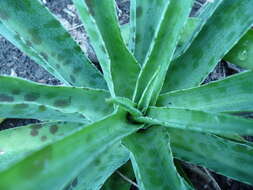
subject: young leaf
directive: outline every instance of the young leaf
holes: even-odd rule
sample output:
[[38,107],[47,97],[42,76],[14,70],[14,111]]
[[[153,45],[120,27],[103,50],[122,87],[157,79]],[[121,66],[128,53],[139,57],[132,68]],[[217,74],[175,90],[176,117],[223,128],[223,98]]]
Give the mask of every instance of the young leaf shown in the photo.
[[239,40],[243,35],[251,26],[253,22],[253,15],[251,10],[253,9],[253,5],[251,0],[240,1],[236,0],[224,0],[221,4],[216,10],[212,17],[208,20],[206,24],[191,45],[187,51],[180,57],[173,62],[167,73],[166,80],[163,88],[163,92],[187,88],[200,85],[201,83],[214,68],[218,62]]
[[250,29],[243,37],[233,48],[224,58],[227,61],[234,64],[246,69],[250,69],[253,70],[253,33],[253,29]]
[[252,82],[253,75],[253,71],[242,73],[232,76],[220,81],[214,82],[204,85],[200,87],[189,89],[176,91],[164,94],[162,94],[159,98],[156,106],[162,106],[178,108],[190,109],[206,111],[211,112],[248,112],[253,111],[253,101],[252,97],[253,91],[253,80]]
[[102,1],[96,0],[90,0],[84,1],[78,0],[74,0],[75,5],[84,24],[93,46],[98,55],[99,60],[104,72],[107,83],[109,83],[110,90],[112,95],[120,96],[130,98],[132,98],[133,93],[136,82],[138,75],[140,69],[135,59],[132,55],[128,50],[121,35],[121,32],[118,23],[116,15],[115,6],[115,1],[113,0]]
[[173,154],[176,158],[199,165],[206,167],[220,174],[227,176],[236,180],[251,184],[253,185],[253,175],[252,171],[253,167],[253,162],[252,158],[253,154],[253,147],[245,144],[238,143],[220,138],[209,134],[205,134],[197,132],[188,131],[169,128],[168,131],[171,137],[171,143]]
[[7,0],[3,1],[0,1],[0,21],[16,36],[16,40],[21,41],[20,44],[24,43],[38,55],[34,58],[39,57],[49,64],[55,70],[68,82],[76,86],[100,88],[107,89],[106,84],[101,74],[88,60],[84,55],[81,49],[68,33],[61,25],[59,21],[53,16],[50,13],[38,0],[30,0],[20,1]]
[[145,131],[133,134],[122,141],[131,152],[130,156],[134,170],[138,183],[140,190],[160,190],[182,190],[186,189],[185,185],[177,172],[173,162],[173,157],[170,149],[169,140],[168,134],[166,133],[164,128],[156,126],[148,129]]
[[1,180],[0,189],[11,190],[15,190],[18,186],[20,190],[33,190],[35,187],[41,190],[47,190],[49,189],[54,190],[62,188],[67,184],[63,184],[63,182],[71,180],[81,172],[83,168],[87,167],[88,165],[92,163],[94,157],[101,155],[108,148],[126,136],[129,135],[143,126],[129,123],[126,119],[126,114],[123,112],[118,111],[118,112],[98,122],[92,124],[69,136],[51,145],[49,145],[39,151],[32,154],[8,169],[1,172],[0,175]]
[[[134,96],[135,103],[139,101],[147,85],[152,78],[154,74],[158,71],[159,73],[153,87],[150,103],[149,101],[148,104],[154,105],[157,99],[163,84],[165,76],[177,44],[183,27],[187,19],[192,5],[192,1],[188,1],[186,2],[182,0],[170,0],[163,10],[162,16],[159,24],[158,29],[152,42],[151,47],[143,68],[138,79],[136,89]],[[167,31],[170,30],[170,32]]]
[[171,108],[166,108],[150,107],[147,113],[147,117],[136,117],[137,121],[141,122],[145,122],[154,125],[160,125],[168,127],[172,127],[181,129],[207,132],[211,133],[226,134],[230,134],[253,135],[253,119],[245,119],[240,117],[223,114],[214,113],[210,113],[199,111],[183,109]]
[[132,34],[135,39],[135,45],[134,54],[136,58],[140,64],[144,64],[145,59],[150,48],[152,41],[154,40],[156,31],[160,24],[163,16],[163,13],[166,8],[170,2],[172,0],[157,0],[159,1],[148,0],[142,1],[138,0],[134,0],[130,2],[131,4],[131,23],[130,21],[131,26],[133,31],[134,29],[134,33]]
[[94,121],[106,116],[107,115],[112,112],[112,106],[108,105],[104,100],[110,96],[110,94],[103,90],[96,90],[92,89],[71,87],[57,86],[48,86],[32,82],[27,81],[22,79],[4,76],[0,76],[0,103],[25,104],[36,104],[43,105],[48,107],[52,107],[53,109],[57,109],[64,113],[78,113],[83,114],[86,118]]
[[53,69],[47,61],[40,56],[30,47],[25,44],[25,43],[20,37],[10,30],[0,21],[0,34],[3,36],[14,45],[23,52],[34,60],[36,63],[40,65],[49,72],[57,78],[66,85],[70,85],[58,72],[58,71]]
[[72,123],[68,123],[53,122],[49,123],[37,124],[32,124],[25,126],[10,129],[6,130],[0,131],[0,153],[1,151],[0,160],[0,170],[6,169],[15,162],[19,161],[30,153],[40,149],[45,146],[54,142],[77,131],[81,128],[85,127],[85,124]]

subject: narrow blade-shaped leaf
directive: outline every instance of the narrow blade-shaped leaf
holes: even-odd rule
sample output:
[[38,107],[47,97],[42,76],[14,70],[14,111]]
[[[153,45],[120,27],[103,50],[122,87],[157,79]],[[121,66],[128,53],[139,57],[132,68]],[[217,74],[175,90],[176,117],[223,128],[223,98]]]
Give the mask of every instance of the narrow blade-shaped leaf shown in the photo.
[[82,113],[74,112],[70,113],[62,112],[62,110],[53,107],[47,106],[41,104],[29,103],[0,103],[0,117],[5,118],[9,118],[32,119],[36,119],[44,121],[64,121],[82,123],[90,123],[91,121],[86,118]]
[[107,91],[101,90],[97,90],[85,88],[81,88],[60,86],[49,86],[27,81],[22,79],[4,76],[0,76],[0,103],[29,104],[38,104],[57,109],[64,113],[78,113],[82,114],[87,118],[91,120],[97,120],[107,115],[112,112],[112,107],[104,101],[107,98],[111,96]]
[[224,58],[225,60],[230,62],[231,63],[239,66],[246,69],[250,69],[253,70],[253,29],[250,29],[243,37],[233,48]]
[[252,82],[253,75],[253,71],[238,74],[220,81],[214,82],[204,85],[200,87],[172,92],[161,95],[158,100],[157,106],[191,109],[212,112],[248,112],[253,111],[253,101],[252,97],[253,93],[253,80]]
[[58,71],[53,69],[47,61],[42,58],[30,47],[25,44],[20,38],[20,37],[10,30],[0,21],[0,34],[3,36],[14,45],[23,52],[31,58],[38,64],[40,65],[53,75],[63,82],[66,85],[70,85],[58,72]]
[[237,1],[239,0],[230,0],[228,1],[223,1],[219,7],[216,10],[211,18],[207,22],[197,37],[193,42],[187,51],[180,57],[173,62],[167,73],[166,80],[164,84],[163,91],[164,92],[181,89],[188,88],[200,85],[201,83],[214,68],[218,62],[240,39],[243,35],[251,26],[253,22],[253,15],[251,10],[253,9],[253,5],[251,0]]
[[154,105],[157,99],[163,84],[165,76],[177,44],[180,37],[180,33],[184,25],[187,20],[191,7],[193,1],[188,1],[186,2],[182,0],[170,0],[166,7],[163,9],[163,13],[159,25],[159,30],[157,30],[155,37],[152,42],[150,50],[149,55],[146,60],[143,68],[138,79],[134,98],[137,103],[140,99],[147,85],[157,71],[159,71],[157,78],[153,87],[151,98],[149,104]]
[[8,167],[14,163],[20,160],[26,156],[30,153],[40,149],[41,148],[58,140],[63,138],[65,136],[69,135],[74,132],[79,130],[86,125],[82,124],[74,123],[70,123],[50,122],[52,123],[33,124],[1,131],[0,132],[0,153],[1,151],[0,160],[0,171]]
[[91,40],[91,43],[98,54],[98,58],[100,59],[100,63],[104,71],[105,77],[110,87],[111,94],[114,96],[114,92],[118,96],[122,96],[132,98],[133,93],[139,71],[140,70],[136,60],[132,55],[127,48],[121,35],[120,29],[116,15],[115,4],[114,0],[101,1],[97,0],[89,0],[85,1],[79,0],[73,0],[76,6],[89,36]]
[[131,152],[130,156],[138,183],[140,190],[160,190],[182,190],[186,189],[185,185],[177,172],[173,162],[173,157],[170,149],[170,145],[168,144],[169,138],[164,128],[155,126],[142,132],[136,133],[127,137],[127,138],[122,141]]
[[[1,180],[0,189],[11,190],[15,190],[18,185],[20,190],[33,190],[35,187],[41,190],[46,190],[50,189],[53,190],[62,188],[67,184],[63,184],[64,181],[68,181],[76,176],[81,172],[83,168],[87,166],[92,162],[94,157],[98,156],[109,147],[120,140],[124,137],[136,131],[142,125],[133,125],[126,120],[126,114],[123,112],[118,112],[98,122],[94,123],[75,133],[51,145],[49,145],[39,151],[34,153],[27,157],[22,161],[16,164],[8,169],[1,172],[0,175]],[[12,180],[15,179],[15,182]]]
[[0,19],[5,26],[16,36],[16,40],[20,41],[31,49],[42,59],[46,62],[64,78],[69,83],[76,86],[100,88],[107,89],[106,84],[101,74],[88,60],[84,55],[81,49],[68,33],[61,25],[59,21],[53,16],[50,13],[38,0],[30,0],[20,1],[7,0],[3,1],[0,1]]
[[171,143],[173,154],[176,158],[199,165],[206,167],[218,173],[229,177],[245,183],[253,184],[253,162],[252,158],[253,154],[253,147],[245,144],[242,144],[227,140],[208,134],[204,134],[197,132],[188,131],[182,130],[177,130],[170,128],[168,131],[171,137]]
[[153,125],[162,125],[170,128],[171,127],[188,130],[191,130],[205,132],[221,134],[230,134],[253,135],[253,119],[245,119],[240,117],[223,114],[215,113],[209,113],[205,112],[185,109],[169,108],[165,108],[151,107],[147,113],[147,117],[140,117],[135,119],[141,122],[146,122]]
[[206,23],[207,21],[213,14],[217,8],[221,3],[224,0],[216,0],[212,2],[206,1],[206,5],[203,6],[197,14],[195,18],[189,18],[187,24],[186,22],[186,27],[189,27],[187,31],[189,31],[189,32],[185,39],[181,45],[182,46],[177,47],[174,57],[175,58],[176,58],[181,55],[188,49],[191,44],[195,39],[198,35],[201,30]]
[[154,40],[156,31],[159,27],[159,25],[162,19],[164,8],[165,10],[171,0],[157,0],[159,1],[148,0],[142,1],[138,0],[134,0],[130,2],[132,4],[131,7],[132,18],[130,24],[132,23],[135,24],[135,31],[134,35],[135,41],[135,45],[134,54],[136,58],[140,64],[144,64],[145,59],[150,48],[152,41]]

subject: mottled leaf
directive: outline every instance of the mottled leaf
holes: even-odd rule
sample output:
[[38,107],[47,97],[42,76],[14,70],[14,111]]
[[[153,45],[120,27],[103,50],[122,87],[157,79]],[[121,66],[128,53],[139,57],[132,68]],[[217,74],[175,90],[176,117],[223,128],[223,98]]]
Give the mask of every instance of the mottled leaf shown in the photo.
[[93,159],[98,156],[115,143],[119,141],[124,137],[134,132],[142,126],[129,123],[124,112],[118,112],[98,122],[92,124],[69,136],[51,145],[49,145],[39,151],[34,153],[27,157],[25,159],[4,171],[0,172],[0,176],[1,180],[0,189],[11,190],[16,190],[16,187],[19,187],[19,190],[34,190],[35,187],[41,190],[47,190],[49,189],[54,190],[62,188],[66,185],[64,183],[75,177],[86,167],[94,161]]
[[253,91],[253,80],[252,82],[253,75],[252,71],[242,73],[232,76],[220,81],[214,82],[204,85],[200,87],[189,89],[176,91],[163,94],[158,98],[157,106],[164,106],[169,107],[190,109],[206,111],[211,112],[248,112],[253,111],[253,101],[252,97]]
[[[63,113],[79,113],[84,115],[88,119],[93,120],[97,120],[107,115],[112,112],[112,106],[111,106],[105,102],[106,98],[110,97],[109,93],[103,90],[97,90],[85,88],[70,87],[58,86],[48,86],[32,82],[27,81],[22,79],[9,77],[5,76],[0,76],[0,103],[25,104],[38,104],[60,110]],[[42,108],[41,107],[42,111],[47,111]],[[35,112],[38,110],[30,110]]]
[[154,125],[160,125],[168,127],[172,127],[181,129],[198,131],[205,132],[221,134],[230,134],[253,135],[253,119],[246,119],[236,116],[226,115],[228,114],[211,113],[200,111],[184,109],[170,108],[166,108],[150,107],[147,113],[147,117],[136,117],[137,121],[142,122],[148,123]]
[[243,35],[251,26],[253,22],[253,15],[251,10],[253,9],[253,5],[251,0],[237,1],[239,0],[230,0],[228,1],[223,1],[219,7],[216,10],[211,18],[207,22],[199,34],[186,52],[172,63],[167,73],[165,84],[164,82],[163,92],[187,88],[200,85],[207,76],[214,68],[218,62],[240,39]]
[[12,33],[15,37],[15,41],[19,41],[19,44],[25,44],[30,50],[36,54],[35,59],[44,59],[42,60],[51,66],[49,68],[53,69],[52,73],[57,70],[57,71],[68,83],[76,86],[100,88],[107,89],[106,84],[101,74],[88,60],[84,55],[81,49],[66,30],[62,26],[58,20],[53,16],[50,13],[38,0],[28,0],[20,1],[6,0],[4,1],[0,1],[0,20]]
[[97,0],[88,0],[84,1],[78,0],[74,0],[75,5],[84,24],[88,34],[91,40],[91,43],[96,51],[105,76],[107,82],[112,95],[114,96],[114,92],[118,96],[132,98],[133,93],[136,82],[138,75],[140,69],[135,59],[132,55],[128,50],[121,35],[120,27],[117,20],[114,0],[101,1]]

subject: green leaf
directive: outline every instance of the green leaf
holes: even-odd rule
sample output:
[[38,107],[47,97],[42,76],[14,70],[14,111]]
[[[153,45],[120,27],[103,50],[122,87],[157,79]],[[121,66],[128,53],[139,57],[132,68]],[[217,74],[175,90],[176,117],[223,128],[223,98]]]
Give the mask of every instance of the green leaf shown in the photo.
[[181,33],[179,42],[178,42],[176,51],[175,51],[173,59],[177,58],[178,57],[183,54],[184,48],[187,48],[184,46],[189,46],[189,42],[195,32],[196,29],[199,25],[201,21],[201,19],[192,17],[189,17]]
[[[110,97],[109,93],[103,90],[97,90],[85,88],[70,87],[60,86],[48,86],[32,82],[27,81],[22,79],[3,76],[0,76],[0,103],[23,104],[37,104],[56,109],[64,113],[79,113],[79,115],[83,114],[87,119],[94,121],[106,116],[107,115],[112,112],[112,106],[108,105],[105,101],[106,98]],[[42,111],[47,111],[42,108],[41,107]],[[38,110],[31,110],[35,112]]]
[[234,64],[246,69],[250,69],[253,70],[253,29],[250,29],[233,48],[224,58],[227,61]]
[[[125,148],[119,143],[116,143],[116,144],[112,146],[105,150],[102,154],[98,156],[93,158],[94,160],[88,165],[79,173],[77,177],[73,178],[63,189],[63,190],[68,189],[72,186],[72,190],[99,190],[109,176],[123,164],[129,159],[129,151]],[[121,189],[115,188],[119,190]]]
[[157,106],[190,109],[206,111],[211,112],[253,112],[253,101],[252,97],[253,91],[253,80],[252,82],[253,75],[253,71],[238,74],[219,81],[210,83],[206,85],[200,87],[189,89],[176,91],[163,94],[158,98]]
[[71,113],[67,113],[63,112],[59,109],[48,106],[46,106],[41,104],[29,103],[0,103],[0,117],[5,118],[11,118],[36,119],[46,121],[64,121],[81,123],[85,124],[86,123],[90,123],[91,121],[86,118],[83,114],[76,112]]
[[173,157],[168,143],[169,137],[164,128],[160,127],[153,127],[143,131],[139,132],[129,136],[122,141],[131,152],[130,156],[139,187],[140,190],[165,190],[182,190],[186,189],[185,185],[177,172],[173,162]]
[[199,111],[184,109],[170,108],[166,108],[150,107],[147,113],[147,117],[136,117],[136,121],[148,123],[154,125],[159,125],[187,130],[191,130],[205,132],[221,134],[230,134],[253,135],[253,119],[245,119],[240,117],[223,114],[214,113],[210,113]]
[[140,69],[135,59],[132,55],[128,50],[121,35],[120,27],[119,27],[116,15],[115,6],[115,1],[113,0],[104,1],[94,0],[88,0],[84,1],[80,0],[74,0],[75,5],[79,13],[80,17],[84,24],[88,34],[91,40],[91,43],[96,51],[101,65],[112,96],[116,95],[117,96],[123,96],[128,98],[132,98],[133,93],[136,82]]
[[166,80],[163,88],[163,92],[187,88],[200,85],[201,83],[214,68],[218,62],[240,39],[243,35],[251,26],[253,22],[253,15],[251,10],[253,9],[253,5],[251,0],[238,1],[238,0],[227,0],[222,2],[213,15],[207,22],[199,34],[193,42],[187,51],[180,57],[173,62],[167,73]]
[[86,126],[83,124],[52,122],[51,123],[33,124],[1,131],[0,132],[0,170],[6,169],[15,162],[19,161],[29,154],[44,147],[49,144],[51,144],[56,141],[82,128]]
[[66,185],[64,183],[75,177],[86,167],[94,161],[93,158],[101,155],[104,151],[124,137],[134,132],[139,129],[142,125],[133,125],[126,120],[126,114],[123,112],[118,112],[98,122],[92,124],[69,136],[51,145],[49,145],[39,151],[34,153],[27,157],[25,159],[6,170],[0,173],[0,177],[2,182],[0,185],[0,189],[11,190],[16,190],[17,186],[21,190],[34,190],[34,187],[41,190],[47,190],[49,189],[54,190],[62,188]]
[[172,0],[160,0],[156,1],[150,0],[141,1],[137,0],[134,0],[130,2],[131,6],[131,15],[130,24],[132,29],[133,35],[132,33],[132,38],[134,38],[135,43],[134,54],[136,58],[141,65],[144,64],[145,59],[150,48],[152,42],[155,37],[156,33],[157,28],[158,29],[162,19],[164,11],[170,2]]
[[[134,98],[135,102],[139,101],[147,85],[157,71],[160,71],[155,81],[153,88],[151,98],[149,104],[154,105],[157,99],[163,84],[166,74],[168,68],[180,36],[180,33],[187,19],[192,5],[192,1],[187,1],[187,3],[182,0],[170,0],[166,5],[163,11],[161,19],[155,37],[152,42],[148,57],[145,61],[144,66],[142,70],[138,79]],[[170,30],[170,32],[167,31]],[[149,96],[149,94],[146,95]]]
[[253,184],[253,175],[252,171],[253,167],[253,162],[252,158],[253,154],[253,147],[251,146],[230,141],[208,134],[204,134],[197,132],[188,131],[169,128],[168,131],[171,137],[171,143],[173,154],[176,158],[199,165],[206,167],[222,175],[224,175],[242,182]]
[[42,58],[30,47],[25,44],[20,38],[20,37],[10,30],[0,21],[0,34],[6,38],[9,41],[23,52],[33,59],[36,63],[40,65],[53,75],[63,82],[66,85],[70,85],[58,72],[58,71],[53,69],[47,61]]
[[135,178],[134,173],[132,169],[131,162],[129,161],[119,169],[111,176],[110,177],[103,186],[102,189],[103,190],[130,190],[130,189],[132,185],[130,182],[126,181],[126,179],[123,179],[123,176],[127,178],[129,180],[134,180]]
[[4,1],[0,1],[0,20],[11,33],[15,36],[15,40],[20,42],[18,44],[25,44],[32,52],[36,54],[35,59],[39,57],[50,66],[48,67],[53,69],[52,73],[57,70],[61,77],[70,84],[77,86],[100,88],[107,89],[106,84],[101,74],[88,60],[83,53],[81,49],[66,31],[55,17],[51,15],[49,11],[37,0],[28,0],[20,1],[6,0]]
[[137,104],[131,101],[130,99],[122,97],[117,97],[113,98],[107,99],[107,102],[112,103],[113,103],[120,106],[121,108],[130,113],[133,115],[138,116],[142,115],[142,113],[136,108]]
[[134,55],[136,40],[136,17],[137,19],[136,14],[136,0],[131,0],[130,3],[130,13],[129,30],[130,31],[129,38],[129,43],[128,47],[132,54],[133,53]]

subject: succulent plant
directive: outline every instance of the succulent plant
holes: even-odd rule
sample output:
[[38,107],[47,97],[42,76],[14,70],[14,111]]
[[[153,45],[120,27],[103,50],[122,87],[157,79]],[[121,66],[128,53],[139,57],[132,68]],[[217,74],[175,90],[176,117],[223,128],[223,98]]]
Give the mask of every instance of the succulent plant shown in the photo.
[[[0,118],[31,118],[41,120],[41,123],[0,131],[0,190],[61,190],[130,189],[130,185],[117,178],[117,172],[135,179],[140,190],[172,190],[195,189],[180,168],[180,160],[205,167],[220,174],[248,184],[253,184],[253,144],[245,140],[241,135],[253,135],[253,119],[240,117],[239,113],[249,113],[253,111],[253,87],[252,54],[253,40],[251,27],[253,23],[253,0],[216,0],[205,5],[195,17],[188,17],[194,0],[131,0],[130,15],[130,23],[121,27],[118,23],[114,0],[72,0],[84,25],[99,62],[101,71],[93,65],[57,19],[37,0],[1,0],[0,5],[0,34],[6,38],[62,82],[62,86],[49,86],[14,77],[0,76]],[[249,70],[212,83],[202,84],[221,59],[243,67]],[[132,165],[134,175],[130,173]]]

